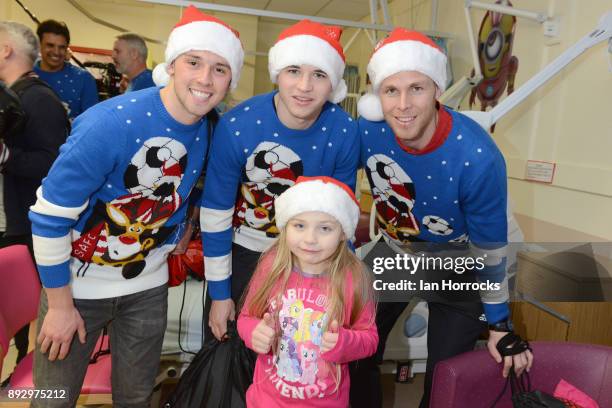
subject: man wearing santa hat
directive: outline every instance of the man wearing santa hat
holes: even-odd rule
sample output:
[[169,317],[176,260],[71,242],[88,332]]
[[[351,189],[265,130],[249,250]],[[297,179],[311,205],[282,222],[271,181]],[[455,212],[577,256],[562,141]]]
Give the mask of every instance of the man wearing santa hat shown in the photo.
[[167,256],[179,240],[180,228],[186,217],[188,197],[203,169],[211,128],[206,115],[237,85],[243,61],[243,50],[237,33],[221,20],[202,13],[192,6],[186,9],[181,19],[171,32],[165,53],[166,62],[156,68],[155,76],[161,88],[150,88],[110,99],[93,107],[76,119],[71,135],[37,193],[38,200],[30,212],[36,261],[43,285],[38,320],[38,342],[34,359],[34,384],[37,389],[66,389],[66,399],[35,399],[32,406],[73,406],[78,398],[91,355],[102,329],[112,321],[109,333],[112,346],[112,395],[114,405],[126,407],[148,407],[159,363],[167,315]]
[[[359,100],[358,109],[361,117],[358,124],[361,138],[361,162],[366,171],[376,206],[378,226],[391,253],[410,253],[409,247],[419,242],[430,243],[468,242],[473,253],[484,260],[484,267],[477,273],[480,281],[488,280],[500,284],[500,290],[480,294],[482,302],[462,303],[429,301],[428,354],[424,392],[421,407],[429,406],[433,369],[438,361],[472,350],[481,332],[489,326],[488,351],[499,364],[503,361],[495,345],[513,329],[509,318],[507,282],[505,275],[507,232],[507,183],[504,159],[491,137],[477,124],[465,116],[441,105],[437,100],[446,87],[447,58],[439,46],[422,33],[397,28],[376,46],[368,64],[367,70],[373,89]],[[381,407],[382,401],[378,364],[382,361],[386,339],[407,303],[380,303],[377,312],[377,324],[380,340],[377,355],[356,363],[351,372],[351,406],[356,407]],[[518,339],[513,346],[516,354],[504,358],[503,375],[507,375],[511,364],[518,375],[531,366],[533,357],[526,344]]]
[[216,129],[209,163],[201,213],[206,276],[211,307],[206,306],[205,313],[209,318],[208,326],[216,338],[220,339],[225,334],[227,321],[235,318],[235,307],[254,270],[261,253],[272,243],[279,232],[275,224],[274,199],[292,185],[299,176],[331,176],[354,188],[359,154],[356,122],[336,104],[344,98],[347,90],[343,77],[345,59],[340,41],[341,28],[304,20],[282,31],[276,43],[269,51],[269,69],[271,80],[278,85],[278,91],[254,97],[240,104],[222,117]]

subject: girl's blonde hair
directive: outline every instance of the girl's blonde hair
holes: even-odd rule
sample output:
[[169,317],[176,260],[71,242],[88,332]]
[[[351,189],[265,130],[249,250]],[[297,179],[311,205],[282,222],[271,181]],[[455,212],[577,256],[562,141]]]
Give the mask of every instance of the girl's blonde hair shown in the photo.
[[[332,257],[328,274],[329,280],[327,316],[327,323],[337,320],[340,326],[352,327],[366,305],[374,300],[372,291],[371,280],[365,266],[361,261],[349,248],[346,241],[342,239]],[[261,318],[268,310],[271,300],[276,298],[282,305],[281,297],[285,290],[292,270],[295,264],[294,257],[289,248],[286,241],[286,227],[281,230],[277,240],[269,249],[264,252],[260,258],[260,262],[269,256],[274,256],[271,269],[261,280],[263,282],[248,304],[243,305],[250,316]],[[350,308],[351,312],[348,322],[344,321],[346,285],[349,274],[352,281],[353,291],[353,303]],[[243,304],[253,282],[252,279],[242,299]]]
[[[339,242],[337,249],[330,258],[331,262],[327,276],[329,280],[328,292],[327,317],[323,332],[327,331],[328,325],[335,320],[338,322],[339,327],[359,328],[354,325],[365,307],[375,305],[370,276],[365,266],[361,261],[350,249],[345,239]],[[287,235],[286,226],[281,229],[277,241],[261,255],[259,263],[270,256],[274,256],[270,272],[259,271],[255,273],[266,273],[261,279],[262,283],[257,292],[251,295],[249,304],[245,304],[246,295],[251,289],[254,279],[252,279],[242,298],[242,305],[250,316],[261,318],[266,313],[272,300],[276,300],[276,305],[282,305],[282,296],[286,291],[289,278],[295,264],[294,256],[291,252],[286,239]],[[347,293],[345,289],[349,278],[352,282],[353,291],[352,296],[353,304],[349,307],[350,315],[345,322],[346,299]],[[340,382],[340,365],[337,365],[335,372],[336,390]],[[275,354],[277,354],[278,340],[274,345]],[[372,313],[372,320],[366,327],[373,323],[375,313]]]

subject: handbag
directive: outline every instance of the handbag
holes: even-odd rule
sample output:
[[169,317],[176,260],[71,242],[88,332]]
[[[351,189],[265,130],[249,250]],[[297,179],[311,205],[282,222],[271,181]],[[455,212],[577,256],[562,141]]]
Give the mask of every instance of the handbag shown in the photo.
[[[511,390],[511,398],[513,408],[567,408],[563,402],[552,396],[539,390],[532,390],[529,373],[525,372],[518,378],[512,366],[503,389],[491,406],[492,408],[496,406],[506,392],[509,383]],[[501,338],[497,345],[497,350],[503,357],[516,355],[528,350],[533,352],[529,346],[529,343],[513,332],[510,332],[502,338]]]
[[256,355],[248,349],[238,334],[235,321],[228,321],[227,340],[219,341],[215,338],[205,344],[197,354],[181,377],[177,386],[164,405],[165,408],[246,408],[246,391],[252,382],[253,378]]
[[197,234],[190,240],[184,254],[172,255],[172,254],[168,256],[168,270],[169,278],[168,283],[169,287],[179,286],[189,276],[201,282],[204,278],[204,266],[202,240],[200,234]]

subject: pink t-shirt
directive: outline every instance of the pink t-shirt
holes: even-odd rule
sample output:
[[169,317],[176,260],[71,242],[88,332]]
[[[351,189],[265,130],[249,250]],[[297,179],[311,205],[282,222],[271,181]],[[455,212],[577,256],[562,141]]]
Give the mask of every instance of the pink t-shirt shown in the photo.
[[[326,307],[328,303],[327,290],[328,280],[325,275],[309,275],[294,268],[291,274],[285,292],[282,297],[282,303],[271,301],[269,307],[270,313],[279,315],[277,323],[280,335],[278,355],[268,354],[259,354],[256,364],[253,382],[247,392],[247,407],[348,407],[348,401],[350,380],[347,362],[364,358],[375,353],[378,342],[377,330],[374,321],[374,309],[371,303],[366,306],[352,327],[340,327],[337,345],[326,353],[320,353],[321,338],[327,321]],[[243,309],[238,319],[238,331],[247,346],[252,349],[252,332],[262,319],[248,315],[248,303],[261,284],[272,263],[272,253],[262,261],[256,272]],[[353,289],[352,280],[349,273],[345,293],[346,303],[344,320],[348,321],[350,317]],[[337,391],[334,377],[336,364],[340,364],[341,370],[340,382]]]

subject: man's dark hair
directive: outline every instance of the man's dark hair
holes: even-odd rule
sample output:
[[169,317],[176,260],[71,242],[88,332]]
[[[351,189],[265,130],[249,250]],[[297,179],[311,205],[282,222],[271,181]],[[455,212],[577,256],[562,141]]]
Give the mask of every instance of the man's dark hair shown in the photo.
[[44,33],[50,33],[64,36],[66,40],[67,44],[70,44],[70,34],[69,30],[67,26],[64,22],[61,22],[51,19],[44,21],[40,23],[37,29],[37,34],[41,42]]

